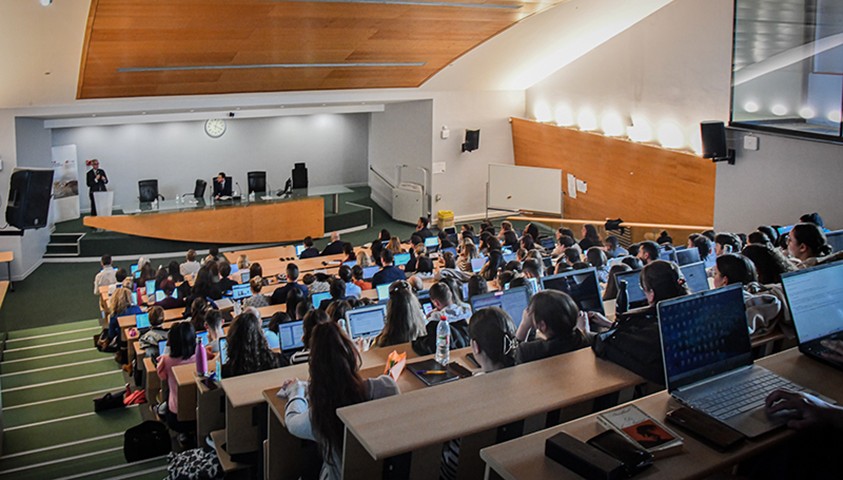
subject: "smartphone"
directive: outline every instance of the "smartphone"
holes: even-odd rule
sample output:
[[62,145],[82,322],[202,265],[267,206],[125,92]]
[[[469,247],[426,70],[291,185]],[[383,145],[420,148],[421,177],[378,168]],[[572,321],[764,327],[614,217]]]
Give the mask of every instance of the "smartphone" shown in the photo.
[[608,430],[588,440],[588,444],[621,461],[624,465],[624,469],[630,477],[643,470],[649,467],[653,464],[653,455],[634,444],[613,430]]

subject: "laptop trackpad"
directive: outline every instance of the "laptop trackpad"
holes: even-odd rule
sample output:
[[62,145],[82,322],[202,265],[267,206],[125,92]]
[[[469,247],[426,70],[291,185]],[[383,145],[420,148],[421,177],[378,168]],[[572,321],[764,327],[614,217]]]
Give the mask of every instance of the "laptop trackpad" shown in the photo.
[[767,415],[764,408],[760,407],[746,413],[738,415],[727,420],[726,423],[741,433],[750,438],[754,438],[785,425],[791,416],[787,414],[779,414],[772,416]]

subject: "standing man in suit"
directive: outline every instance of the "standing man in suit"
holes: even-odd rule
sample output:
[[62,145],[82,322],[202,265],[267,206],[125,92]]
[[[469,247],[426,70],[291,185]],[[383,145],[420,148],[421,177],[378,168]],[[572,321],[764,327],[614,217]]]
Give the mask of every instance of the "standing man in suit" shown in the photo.
[[228,183],[224,172],[219,172],[213,183],[213,198],[218,201],[222,197],[227,196],[231,197],[232,193],[231,187]]
[[94,199],[94,192],[99,192],[106,191],[106,185],[108,181],[105,171],[99,168],[99,163],[98,159],[92,159],[85,162],[92,168],[87,172],[86,183],[89,189],[89,195],[91,206],[91,216],[97,216],[96,206]]

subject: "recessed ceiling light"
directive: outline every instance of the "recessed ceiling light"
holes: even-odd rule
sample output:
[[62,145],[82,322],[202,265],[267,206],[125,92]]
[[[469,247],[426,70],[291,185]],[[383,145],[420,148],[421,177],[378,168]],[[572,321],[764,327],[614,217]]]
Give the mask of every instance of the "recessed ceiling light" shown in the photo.
[[49,6],[52,4],[52,0],[40,0],[40,4],[45,7]]

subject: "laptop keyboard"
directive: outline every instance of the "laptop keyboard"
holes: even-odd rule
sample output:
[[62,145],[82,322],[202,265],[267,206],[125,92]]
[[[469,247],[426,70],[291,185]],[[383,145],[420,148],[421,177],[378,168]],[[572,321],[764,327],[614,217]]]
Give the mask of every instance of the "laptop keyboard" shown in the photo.
[[719,419],[727,419],[739,414],[755,409],[763,405],[765,399],[770,392],[778,388],[785,388],[800,391],[805,389],[769,371],[762,371],[761,373],[745,380],[725,386],[703,397],[690,402],[692,407],[699,409]]

